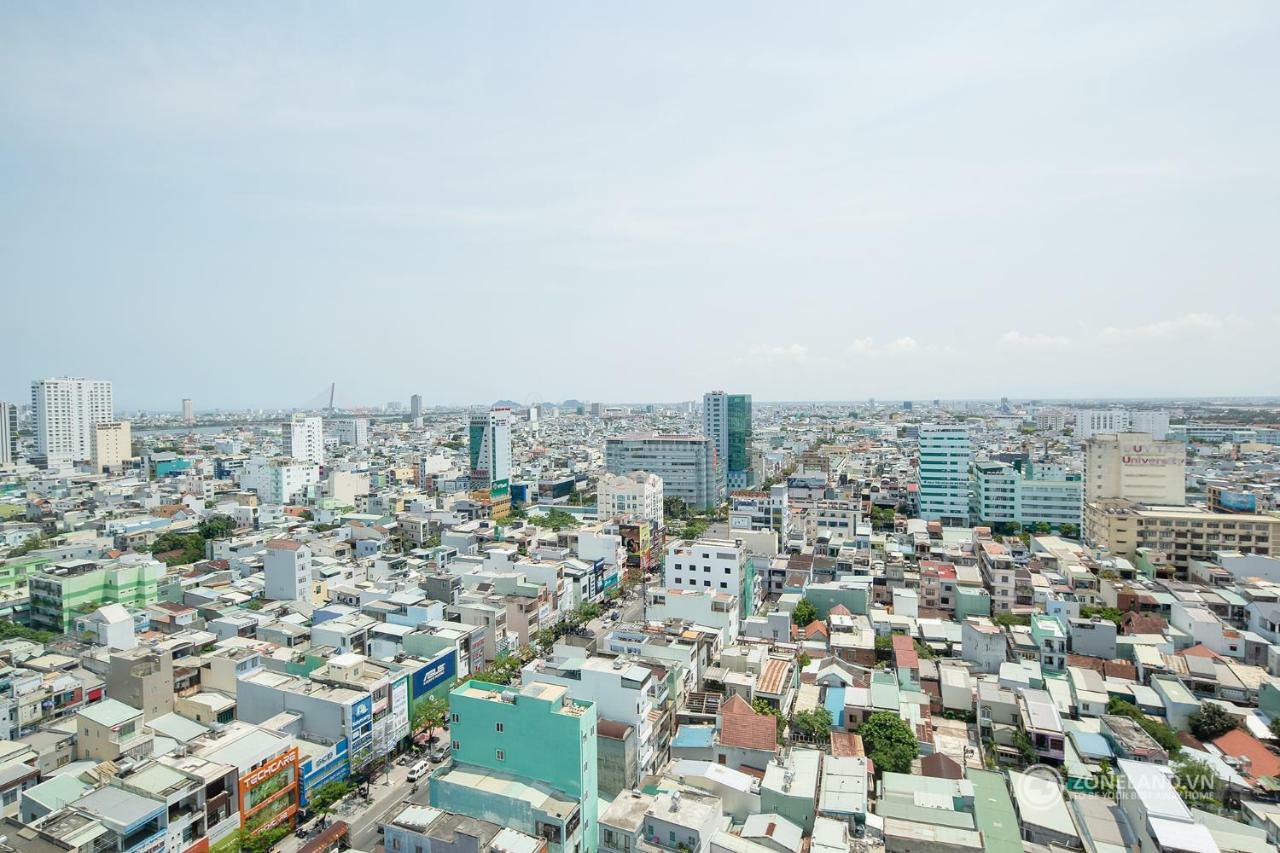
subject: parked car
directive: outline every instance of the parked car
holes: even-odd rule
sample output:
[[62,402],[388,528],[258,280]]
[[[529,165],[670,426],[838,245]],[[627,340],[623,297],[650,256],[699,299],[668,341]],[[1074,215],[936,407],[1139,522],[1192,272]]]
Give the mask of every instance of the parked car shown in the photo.
[[429,761],[420,761],[411,768],[407,775],[408,782],[416,782],[421,778],[429,773],[431,768]]
[[430,761],[438,763],[443,761],[449,756],[450,748],[448,744],[442,742],[433,746],[430,753]]

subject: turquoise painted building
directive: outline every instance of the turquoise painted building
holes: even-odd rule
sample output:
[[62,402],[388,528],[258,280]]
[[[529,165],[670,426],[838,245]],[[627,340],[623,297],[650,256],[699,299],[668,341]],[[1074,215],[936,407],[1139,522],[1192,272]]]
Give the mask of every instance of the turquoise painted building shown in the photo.
[[989,617],[991,613],[991,595],[986,589],[980,587],[958,586],[955,591],[955,622],[962,623],[969,616],[980,616]]
[[805,596],[817,610],[819,619],[825,620],[834,606],[840,603],[854,615],[868,615],[870,580],[859,579],[819,583],[810,583],[805,591]]
[[562,685],[530,684],[519,689],[471,680],[449,692],[450,728],[453,742],[452,765],[437,772],[430,782],[430,801],[433,806],[513,828],[530,835],[548,839],[551,853],[565,853],[576,850],[595,853],[598,844],[597,743],[596,735],[597,713],[594,703],[572,699]]

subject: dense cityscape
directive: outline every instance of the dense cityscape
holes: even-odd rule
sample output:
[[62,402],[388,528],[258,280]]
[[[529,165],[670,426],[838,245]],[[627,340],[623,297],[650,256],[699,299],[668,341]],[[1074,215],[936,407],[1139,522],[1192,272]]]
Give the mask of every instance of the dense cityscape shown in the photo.
[[356,410],[204,412],[189,398],[171,412],[118,413],[112,381],[61,377],[33,380],[30,400],[0,403],[0,797],[4,810],[0,849],[22,851],[545,851],[730,853],[1103,850],[1264,851],[1280,834],[1280,408],[1277,400],[754,402],[751,394],[708,391],[700,400],[653,404],[514,402],[451,409],[424,405],[425,395]]

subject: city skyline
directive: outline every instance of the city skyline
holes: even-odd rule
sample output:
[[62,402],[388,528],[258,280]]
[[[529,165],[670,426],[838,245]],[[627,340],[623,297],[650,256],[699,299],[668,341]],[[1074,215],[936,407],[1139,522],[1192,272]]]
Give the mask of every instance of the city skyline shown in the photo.
[[[113,378],[123,407],[170,407],[169,396],[189,396],[205,407],[302,403],[332,381],[385,401],[414,389],[445,404],[517,396],[612,398],[695,398],[708,387],[751,387],[758,400],[826,398],[834,382],[876,397],[1245,395],[1275,392],[1266,333],[1280,322],[1274,152],[1280,129],[1274,111],[1256,109],[1280,81],[1280,11],[1272,4],[1237,4],[1208,15],[1196,4],[1164,4],[1157,11],[1104,4],[932,9],[838,6],[806,13],[766,6],[509,9],[501,17],[466,7],[409,8],[391,20],[359,7],[315,12],[282,3],[245,22],[233,10],[10,6],[0,11],[0,159],[10,177],[0,211],[11,317],[48,317],[48,293],[73,307],[56,318],[59,346],[50,348],[48,322],[8,325],[11,357],[0,372],[0,399],[22,398],[28,377],[65,374]],[[644,334],[646,370],[636,370],[631,348],[591,346],[568,363],[572,381],[549,380],[546,364],[511,356],[523,318],[564,317],[591,339]],[[468,370],[431,371],[417,355],[465,351]],[[377,339],[384,369],[366,371],[360,352]],[[101,335],[97,324],[129,319],[132,335]],[[232,355],[272,369],[232,370]],[[472,319],[484,305],[483,343]],[[187,352],[197,338],[208,357]]]

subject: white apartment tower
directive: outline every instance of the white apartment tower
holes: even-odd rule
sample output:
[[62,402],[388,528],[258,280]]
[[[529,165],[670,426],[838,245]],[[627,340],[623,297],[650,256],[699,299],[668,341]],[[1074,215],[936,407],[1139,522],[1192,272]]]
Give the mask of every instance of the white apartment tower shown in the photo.
[[606,473],[601,476],[598,486],[597,509],[599,517],[603,519],[624,516],[644,519],[660,525],[664,524],[663,495],[663,482],[660,476],[643,471],[635,471],[620,475]]
[[308,416],[297,414],[282,424],[284,454],[298,460],[311,462],[321,466],[324,461],[323,420],[320,416]]
[[46,464],[52,466],[67,464],[90,459],[92,450],[92,428],[94,424],[113,421],[113,387],[111,381],[61,377],[32,381],[32,410],[35,421],[36,454],[46,460]]
[[334,433],[340,444],[356,447],[362,447],[368,445],[368,418],[346,418],[333,421]]
[[289,539],[275,539],[266,543],[266,554],[264,559],[265,597],[272,600],[291,600],[310,601],[309,593],[311,578],[311,552],[305,544]]
[[1110,498],[1126,499],[1140,504],[1183,506],[1186,499],[1185,470],[1186,446],[1178,440],[1157,440],[1147,433],[1123,432],[1096,436],[1086,443],[1085,485],[1085,501],[1093,501]]
[[918,434],[919,462],[918,476],[920,515],[921,519],[941,521],[945,526],[968,526],[970,510],[970,466],[972,458],[972,445],[969,427],[963,424],[922,424]]
[[488,489],[495,498],[509,495],[511,458],[511,412],[509,408],[496,408],[488,412],[472,414],[469,421],[469,454],[471,486],[476,489]]
[[126,421],[96,423],[93,428],[93,439],[91,443],[91,463],[94,473],[117,472],[122,468],[124,461],[132,457],[130,423]]
[[181,405],[182,418],[184,422],[189,424],[195,421],[194,403],[192,399],[188,398],[183,398]]
[[1169,415],[1167,411],[1111,409],[1099,410],[1075,410],[1074,438],[1086,441],[1098,435],[1131,432],[1149,433],[1154,439],[1161,440],[1166,439],[1169,429]]
[[11,403],[0,402],[0,465],[9,465],[17,462],[17,439],[18,435],[17,418],[17,407]]

